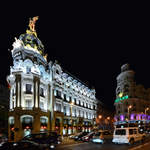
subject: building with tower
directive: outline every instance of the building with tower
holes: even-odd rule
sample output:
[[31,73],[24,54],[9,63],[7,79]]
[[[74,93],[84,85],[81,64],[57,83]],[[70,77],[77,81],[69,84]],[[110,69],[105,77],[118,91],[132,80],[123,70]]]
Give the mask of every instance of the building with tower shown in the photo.
[[35,28],[35,23],[38,18],[39,17],[35,17],[31,20],[30,18],[29,27],[25,34],[21,34],[18,39],[16,38],[13,44],[13,48],[11,52],[13,59],[13,66],[10,67],[10,75],[7,76],[7,80],[10,86],[9,116],[8,121],[8,132],[10,141],[17,141],[21,139],[25,136],[31,133],[42,132],[52,130],[57,132],[62,135],[67,135],[75,133],[81,131],[90,131],[95,124],[96,113],[97,105],[97,101],[95,95],[95,89],[91,88],[81,81],[66,71],[56,62],[47,62],[47,55],[44,51],[44,47],[42,43],[37,36]]
[[146,89],[145,89],[143,85],[137,85],[135,79],[135,73],[134,71],[130,69],[129,64],[124,64],[121,68],[121,72],[117,77],[117,78],[116,99],[114,104],[116,109],[115,120],[115,125],[127,124],[130,125],[138,125],[143,131],[145,127],[149,128],[150,126],[150,88]]

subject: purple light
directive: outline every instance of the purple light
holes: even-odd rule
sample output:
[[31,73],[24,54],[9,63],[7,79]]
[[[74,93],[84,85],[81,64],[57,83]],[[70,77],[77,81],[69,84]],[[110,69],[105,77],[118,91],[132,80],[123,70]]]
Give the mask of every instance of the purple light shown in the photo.
[[120,120],[123,121],[124,121],[124,115],[120,115]]
[[150,116],[148,116],[148,120],[150,120]]
[[141,120],[141,114],[137,114],[136,116],[136,120]]
[[134,114],[131,114],[130,117],[131,120],[134,120]]
[[144,113],[142,116],[142,120],[146,119],[146,115]]

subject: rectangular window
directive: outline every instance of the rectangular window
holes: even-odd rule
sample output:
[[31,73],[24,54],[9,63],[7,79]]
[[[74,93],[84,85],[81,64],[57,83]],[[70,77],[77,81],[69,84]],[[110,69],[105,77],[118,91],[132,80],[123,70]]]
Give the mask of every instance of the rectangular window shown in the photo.
[[66,102],[66,94],[64,94],[64,99]]
[[133,135],[133,129],[129,129],[129,135]]
[[40,108],[43,109],[44,109],[44,102],[42,101],[40,101]]
[[25,107],[30,108],[32,107],[32,100],[29,99],[25,101]]
[[26,84],[26,94],[32,94],[32,90],[31,92],[32,88],[32,85],[30,84]]
[[61,112],[61,104],[56,103],[56,111],[57,111]]
[[66,115],[66,106],[64,106],[64,115]]
[[61,91],[56,90],[56,96],[54,97],[61,99]]
[[26,72],[28,75],[31,71],[31,68],[29,67],[26,68]]
[[40,96],[44,97],[44,89],[42,88],[40,88]]
[[115,135],[126,135],[126,130],[124,129],[120,129],[115,131]]

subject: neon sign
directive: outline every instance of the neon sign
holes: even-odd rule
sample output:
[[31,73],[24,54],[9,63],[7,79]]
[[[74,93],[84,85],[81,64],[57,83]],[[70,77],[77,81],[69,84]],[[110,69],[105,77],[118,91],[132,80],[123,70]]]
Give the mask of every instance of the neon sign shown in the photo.
[[115,100],[115,104],[116,103],[129,98],[127,94],[126,96],[120,97]]

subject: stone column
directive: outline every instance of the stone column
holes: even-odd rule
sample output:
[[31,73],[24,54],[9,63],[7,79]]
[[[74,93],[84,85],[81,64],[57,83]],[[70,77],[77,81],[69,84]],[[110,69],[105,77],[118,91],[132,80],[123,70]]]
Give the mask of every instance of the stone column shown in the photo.
[[21,97],[21,75],[16,75],[16,81],[15,79],[16,85],[16,107],[20,107]]
[[54,130],[55,128],[55,123],[54,110],[54,90],[52,86],[50,88],[50,114],[51,112],[50,117],[50,130]]
[[37,95],[38,105],[38,109],[40,106],[40,81],[38,77],[37,84]]
[[50,106],[50,85],[48,83],[47,94],[47,108],[48,112],[47,110],[48,114],[48,120],[47,129],[50,130],[50,125],[51,119]]
[[33,129],[33,133],[39,132],[40,130],[40,115],[38,113],[35,115],[34,116]]
[[60,122],[60,135],[63,136],[63,117],[61,117]]
[[33,90],[34,94],[33,95],[34,99],[33,97],[34,102],[34,106],[32,106],[38,108],[39,106],[39,78],[38,77],[34,77],[33,82]]
[[14,137],[14,141],[18,141],[22,139],[23,138],[23,134],[22,125],[20,119],[20,115],[19,114],[15,114],[14,118],[15,117],[14,131],[15,135]]

